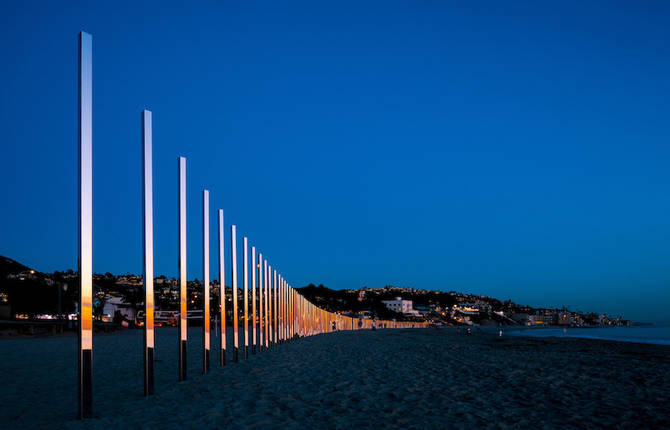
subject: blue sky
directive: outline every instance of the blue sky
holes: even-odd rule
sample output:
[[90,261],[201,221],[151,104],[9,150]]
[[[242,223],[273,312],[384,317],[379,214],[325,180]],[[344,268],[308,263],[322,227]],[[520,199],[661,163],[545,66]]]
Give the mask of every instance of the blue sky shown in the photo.
[[[189,278],[201,278],[201,189],[211,189],[212,227],[219,207],[248,239],[297,287],[314,281],[334,288],[397,285],[485,294],[522,303],[599,311],[647,321],[665,321],[670,299],[670,101],[670,6],[663,2],[480,2],[381,2],[201,2],[197,4],[161,2],[1,2],[0,7],[0,123],[4,161],[0,176],[4,192],[0,221],[0,253],[44,272],[77,267],[77,34],[81,29],[93,34],[94,126],[94,271],[141,273],[141,109],[152,109],[154,117],[155,273],[175,276],[177,271],[177,156],[188,157]],[[212,237],[212,275],[216,275],[217,241]]]

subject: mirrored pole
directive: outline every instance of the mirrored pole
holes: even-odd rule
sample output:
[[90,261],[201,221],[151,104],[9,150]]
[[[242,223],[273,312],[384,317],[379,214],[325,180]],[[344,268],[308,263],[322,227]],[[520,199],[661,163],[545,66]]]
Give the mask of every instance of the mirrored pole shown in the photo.
[[179,293],[180,300],[179,319],[179,359],[178,363],[179,369],[179,380],[184,381],[187,377],[187,356],[186,352],[187,344],[187,271],[186,230],[186,157],[179,157],[179,215],[178,219],[179,227]]
[[79,254],[78,258],[79,286],[78,337],[79,352],[78,357],[78,415],[79,419],[92,417],[92,337],[93,333],[92,306],[92,39],[91,35],[82,31],[79,35],[78,81],[79,87],[79,198]]
[[248,346],[249,342],[248,323],[248,283],[249,279],[248,254],[248,242],[247,237],[243,237],[243,253],[244,251],[243,260],[243,295],[244,317],[244,350],[243,355],[245,359],[248,358]]
[[294,304],[294,295],[292,287],[289,286],[288,289],[289,311],[289,332],[288,337],[290,341],[293,338],[295,326],[295,322],[294,317],[295,313]]
[[209,242],[209,190],[203,190],[202,197],[203,195],[203,374],[208,373],[210,368],[210,288],[210,257],[209,253],[210,249]]
[[278,322],[277,313],[278,309],[277,307],[278,303],[277,294],[277,272],[278,271],[274,270],[274,282],[273,301],[274,309],[273,307],[274,323],[273,329],[274,329],[273,337],[275,344],[278,344]]
[[283,301],[282,305],[284,318],[283,329],[283,341],[286,341],[288,338],[288,305],[287,288],[287,284],[285,280],[282,280],[282,293]]
[[154,394],[154,301],[153,284],[154,280],[153,269],[153,198],[152,175],[152,112],[145,109],[142,113],[143,141],[143,248],[143,279],[145,294],[144,355],[144,395],[146,396]]
[[269,299],[268,294],[268,279],[269,281],[267,259],[264,262],[264,294],[265,298],[264,303],[265,309],[264,307],[265,313],[265,349],[267,350],[269,347],[269,318],[268,313],[269,309],[268,302]]
[[220,331],[220,352],[219,356],[220,360],[220,366],[224,366],[226,363],[226,297],[224,251],[224,214],[222,209],[219,209],[218,214],[218,225],[219,263],[219,282],[220,286],[219,291]]
[[297,332],[297,313],[296,294],[295,289],[291,288],[292,318],[292,324],[291,337],[294,338]]
[[252,299],[251,297],[252,305],[252,338],[251,342],[252,346],[251,349],[252,355],[256,353],[257,336],[256,329],[256,268],[256,250],[254,246],[252,246],[251,251],[251,285]]
[[264,300],[263,298],[264,294],[264,290],[263,259],[262,254],[259,253],[258,270],[259,287],[258,291],[259,299],[259,344],[258,348],[259,352],[263,350],[264,340],[264,304]]
[[285,343],[288,339],[288,293],[285,280],[282,280],[282,297],[284,298],[284,302],[282,306],[284,310],[284,332],[283,339]]
[[281,332],[282,328],[282,320],[281,297],[281,275],[277,274],[277,283],[275,287],[277,292],[276,296],[277,304],[276,318],[277,322],[277,344],[281,344],[282,340]]
[[233,361],[238,363],[239,333],[238,324],[239,320],[238,303],[238,294],[237,287],[238,289],[237,276],[237,263],[236,240],[236,226],[232,224],[231,229],[231,266],[233,298],[233,324],[234,336]]
[[283,343],[284,338],[283,337],[284,318],[283,307],[283,280],[281,276],[282,275],[278,275],[278,333],[278,337],[279,343]]
[[285,341],[286,318],[285,299],[285,286],[283,277],[280,277],[280,292],[279,296],[280,306],[280,329],[281,331],[279,336],[282,343]]
[[274,321],[273,317],[274,313],[273,308],[272,272],[272,267],[268,265],[268,314],[269,346],[273,346],[273,343],[276,341],[274,335]]

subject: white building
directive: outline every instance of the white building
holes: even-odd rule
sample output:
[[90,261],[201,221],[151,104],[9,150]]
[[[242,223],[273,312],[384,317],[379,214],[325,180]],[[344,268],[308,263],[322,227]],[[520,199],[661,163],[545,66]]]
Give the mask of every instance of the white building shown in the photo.
[[413,302],[410,300],[404,300],[400,297],[397,297],[393,300],[383,300],[382,302],[388,309],[392,311],[416,316],[420,316],[420,313],[413,308]]

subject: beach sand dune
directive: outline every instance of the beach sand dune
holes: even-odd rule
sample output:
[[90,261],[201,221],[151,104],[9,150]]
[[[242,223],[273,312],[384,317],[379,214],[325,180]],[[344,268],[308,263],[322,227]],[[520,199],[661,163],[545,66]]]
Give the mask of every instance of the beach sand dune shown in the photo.
[[94,420],[76,421],[76,337],[2,340],[0,345],[3,382],[0,418],[3,428],[264,428],[348,429],[410,428],[503,429],[522,428],[545,429],[562,428],[670,428],[670,347],[664,346],[577,339],[538,339],[519,337],[500,337],[482,332],[467,337],[453,329],[386,330],[331,333],[293,341],[223,368],[218,368],[218,339],[212,339],[212,372],[201,376],[200,329],[189,330],[189,381],[176,383],[176,330],[165,328],[157,330],[156,395],[147,399],[142,396],[142,332],[135,329],[96,337],[94,371]]

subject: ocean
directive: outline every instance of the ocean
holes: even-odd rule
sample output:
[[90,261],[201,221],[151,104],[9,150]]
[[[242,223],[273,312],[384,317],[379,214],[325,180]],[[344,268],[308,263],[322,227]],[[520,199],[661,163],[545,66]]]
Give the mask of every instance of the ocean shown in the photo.
[[505,333],[509,335],[540,337],[569,337],[608,340],[666,345],[670,345],[670,326],[651,326],[615,327],[577,328],[532,328],[509,331]]

